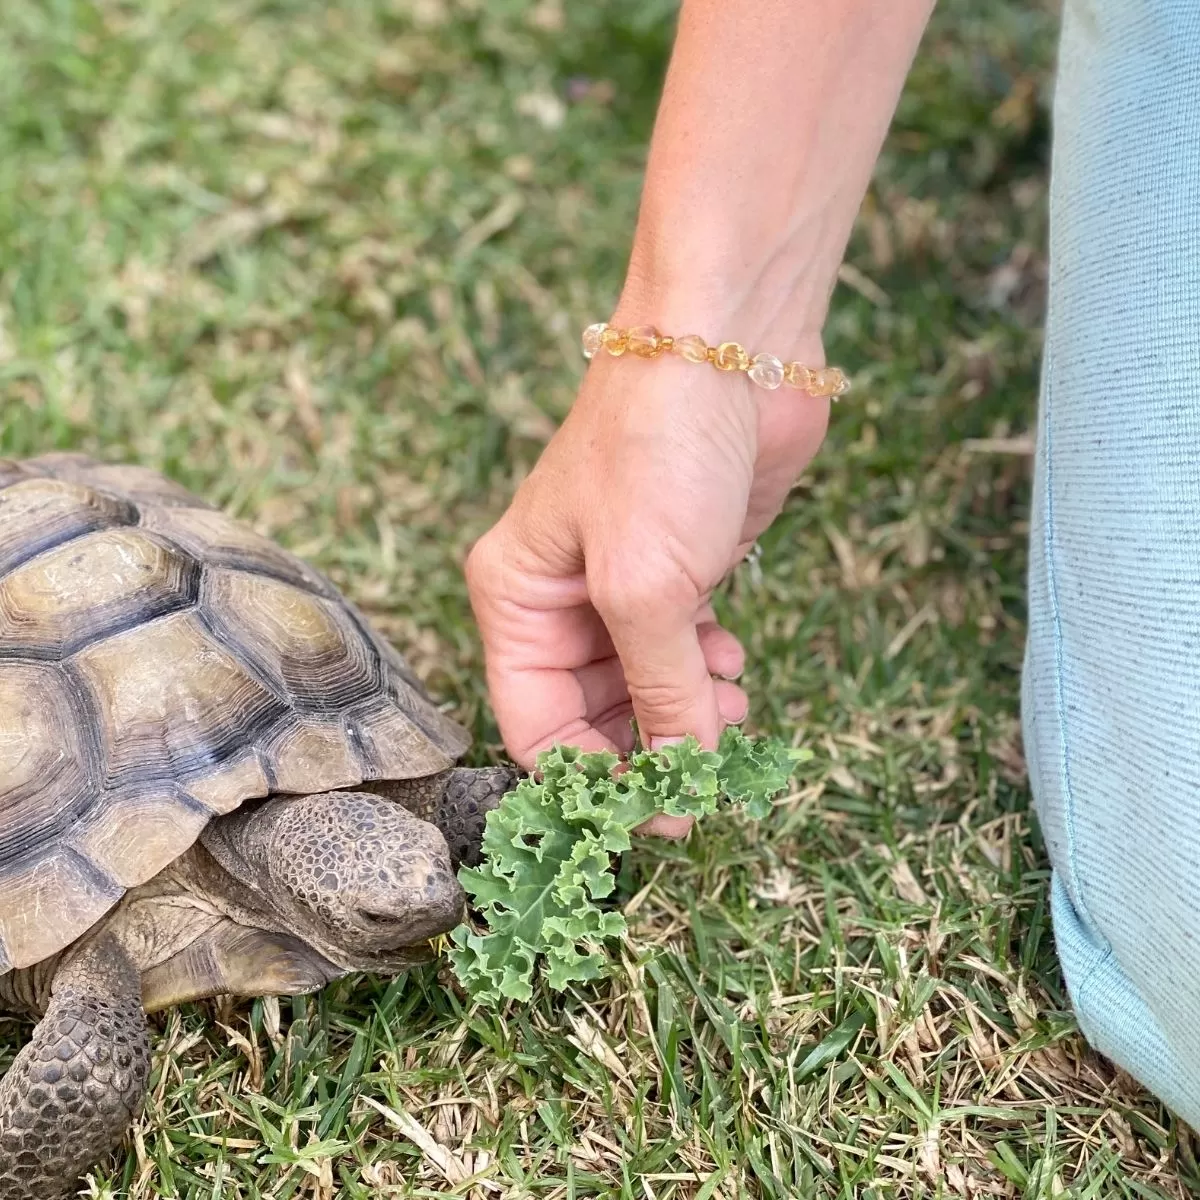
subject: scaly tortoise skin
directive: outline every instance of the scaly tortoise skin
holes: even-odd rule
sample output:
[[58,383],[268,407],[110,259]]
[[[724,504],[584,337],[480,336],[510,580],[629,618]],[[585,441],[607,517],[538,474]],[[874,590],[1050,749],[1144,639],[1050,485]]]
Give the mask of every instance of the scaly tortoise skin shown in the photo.
[[458,924],[465,904],[454,870],[478,856],[484,817],[516,779],[507,768],[456,768],[468,736],[437,709],[403,660],[321,574],[150,469],[58,454],[22,462],[0,461],[0,1007],[42,1018],[0,1085],[0,1198],[43,1200],[68,1194],[84,1170],[117,1145],[143,1100],[149,1072],[148,1012],[212,995],[302,995],[354,970],[396,972],[429,957],[428,940]]

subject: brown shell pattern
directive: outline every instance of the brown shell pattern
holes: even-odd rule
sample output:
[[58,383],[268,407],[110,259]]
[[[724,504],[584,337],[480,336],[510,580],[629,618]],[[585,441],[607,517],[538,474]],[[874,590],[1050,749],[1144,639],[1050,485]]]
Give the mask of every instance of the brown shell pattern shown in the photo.
[[129,888],[146,881],[190,847],[210,819],[272,792],[320,792],[372,781],[420,777],[448,768],[467,747],[466,734],[435,707],[403,660],[321,574],[147,467],[102,465],[79,455],[57,454],[22,462],[0,460],[0,972],[33,964],[65,947],[105,914]]

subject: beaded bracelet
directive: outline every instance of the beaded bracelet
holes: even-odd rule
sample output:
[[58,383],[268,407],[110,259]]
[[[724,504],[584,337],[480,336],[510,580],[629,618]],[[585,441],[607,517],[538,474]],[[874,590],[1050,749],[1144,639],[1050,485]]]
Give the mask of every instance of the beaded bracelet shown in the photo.
[[850,389],[850,381],[841,369],[835,367],[809,368],[796,361],[785,363],[774,355],[763,353],[752,356],[738,342],[724,342],[715,347],[707,345],[699,335],[691,334],[676,338],[660,334],[655,327],[646,325],[625,329],[616,328],[602,322],[590,325],[582,332],[583,355],[590,360],[602,349],[617,358],[628,352],[638,357],[652,359],[669,351],[692,363],[709,363],[721,371],[746,373],[755,384],[767,390],[775,390],[785,384],[815,397],[829,397],[835,400]]

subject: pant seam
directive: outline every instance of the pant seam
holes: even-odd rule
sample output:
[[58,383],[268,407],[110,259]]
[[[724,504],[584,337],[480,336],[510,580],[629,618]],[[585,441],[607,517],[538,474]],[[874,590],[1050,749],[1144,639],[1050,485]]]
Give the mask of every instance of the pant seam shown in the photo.
[[1094,938],[1103,945],[1104,954],[1088,973],[1087,979],[1111,955],[1111,945],[1092,917],[1083,896],[1081,874],[1078,866],[1077,841],[1064,681],[1064,639],[1055,563],[1055,524],[1052,415],[1053,355],[1047,346],[1044,368],[1044,421],[1042,431],[1045,449],[1045,480],[1043,498],[1045,515],[1043,545],[1054,654],[1054,685],[1061,751],[1060,760],[1060,778],[1062,790],[1067,863],[1073,896],[1080,918]]

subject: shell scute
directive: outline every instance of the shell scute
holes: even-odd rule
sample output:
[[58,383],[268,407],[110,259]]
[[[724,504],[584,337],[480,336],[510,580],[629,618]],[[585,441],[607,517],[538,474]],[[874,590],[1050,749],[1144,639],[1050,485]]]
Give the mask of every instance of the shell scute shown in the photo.
[[79,536],[102,529],[134,524],[138,518],[137,508],[130,502],[106,495],[72,482],[46,478],[32,478],[16,482],[0,490],[0,573],[6,572],[39,554]]
[[98,921],[121,897],[124,890],[118,882],[105,874],[62,840],[51,844],[44,853],[0,875],[0,958],[7,958],[12,966],[19,967],[39,962],[63,947],[63,923],[68,914],[76,936]]
[[183,611],[91,644],[74,655],[70,665],[93,704],[104,757],[104,782],[109,788],[127,783],[130,776],[143,778],[178,777],[221,762],[240,746],[254,740],[285,715],[288,706],[227,649],[216,642],[196,613]]
[[260,664],[263,671],[300,711],[327,712],[353,703],[378,691],[381,686],[381,663],[371,647],[349,621],[341,606],[271,577],[214,568],[206,573],[202,602],[205,615],[229,642],[242,648],[246,657]]
[[28,470],[121,496],[140,504],[176,506],[209,510],[211,505],[151,468],[135,464],[110,464],[98,462],[85,455],[73,453],[58,453],[44,455],[25,464]]
[[16,482],[30,478],[30,473],[24,464],[18,461],[9,459],[0,459],[0,489],[5,488]]
[[[367,765],[366,779],[379,780],[417,778],[447,769],[467,747],[462,728],[438,712],[417,714],[395,697],[381,697],[347,715],[346,726],[352,740],[357,745]],[[441,738],[430,737],[431,729],[440,726]]]
[[142,527],[163,535],[207,564],[272,576],[333,599],[339,599],[337,592],[320,573],[246,525],[217,510],[181,508],[151,508],[142,515]]
[[271,771],[275,792],[302,794],[346,788],[362,782],[365,776],[364,766],[355,752],[353,744],[339,724],[313,720],[283,723],[264,740],[263,755]]
[[257,747],[250,747],[223,761],[219,766],[202,768],[181,779],[181,783],[189,797],[215,815],[221,815],[235,810],[245,800],[260,798],[268,795],[272,788]]
[[189,555],[136,528],[125,527],[105,530],[75,538],[28,561],[0,579],[0,653],[20,653],[60,657],[80,645],[191,604],[199,587],[200,567]]
[[197,838],[212,814],[200,806],[182,803],[173,788],[163,790],[136,788],[98,811],[94,811],[68,835],[70,846],[123,888],[134,887],[163,869],[178,856],[177,844],[181,836]]
[[0,668],[0,863],[15,860],[57,841],[87,807],[94,792],[93,779],[99,764],[91,727],[82,719],[67,678],[57,665],[13,662]]

